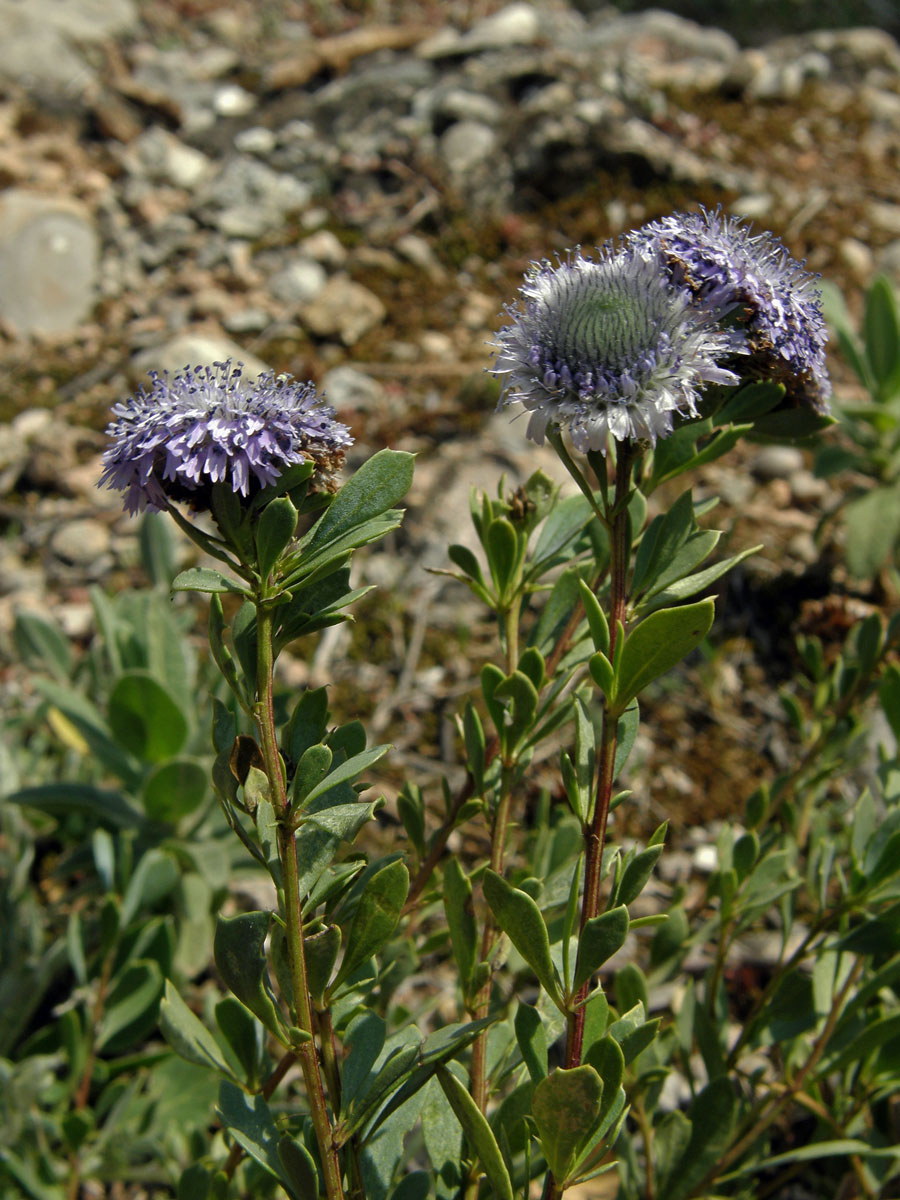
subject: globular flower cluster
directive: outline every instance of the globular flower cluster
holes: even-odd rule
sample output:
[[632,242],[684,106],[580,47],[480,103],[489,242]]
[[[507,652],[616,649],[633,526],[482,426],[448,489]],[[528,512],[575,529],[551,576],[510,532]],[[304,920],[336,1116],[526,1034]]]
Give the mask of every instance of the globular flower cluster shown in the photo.
[[651,443],[671,432],[675,416],[695,416],[701,389],[709,384],[737,384],[740,376],[721,363],[745,350],[742,335],[719,324],[723,312],[714,306],[697,307],[685,288],[678,288],[650,259],[632,251],[606,248],[593,260],[578,251],[556,265],[536,264],[526,278],[517,305],[507,309],[512,322],[498,333],[493,371],[502,381],[501,405],[519,402],[532,413],[527,430],[529,438],[542,444],[549,424],[567,429],[578,451],[605,450],[609,434],[617,440],[644,439]]
[[826,325],[821,310],[821,296],[815,280],[771,233],[753,234],[748,226],[735,218],[723,218],[719,212],[701,211],[697,213],[676,214],[648,224],[630,236],[629,243],[641,253],[658,260],[676,284],[687,287],[699,304],[712,304],[726,310],[745,333],[750,356],[747,365],[748,372],[784,384],[789,402],[825,415],[831,390],[825,362]]
[[230,360],[204,367],[188,367],[171,378],[151,371],[151,390],[142,387],[129,399],[112,407],[113,418],[106,432],[111,441],[103,456],[104,470],[99,483],[125,492],[125,505],[130,512],[165,509],[169,500],[187,500],[197,509],[208,508],[211,485],[228,482],[234,492],[246,496],[275,482],[288,467],[304,461],[313,461],[317,485],[327,487],[353,441],[346,426],[336,420],[334,410],[323,403],[314,386],[268,372],[249,382],[243,379],[241,368]]
[[516,303],[507,310],[510,321],[497,335],[492,371],[502,383],[500,406],[519,403],[531,413],[527,436],[541,443],[549,427],[567,430],[576,450],[606,450],[607,439],[655,441],[673,431],[676,419],[697,417],[700,397],[709,384],[735,384],[756,377],[784,384],[789,402],[825,414],[830,390],[824,355],[826,331],[816,282],[771,234],[752,235],[742,223],[706,211],[695,214],[676,214],[632,232],[618,248],[608,243],[593,259],[576,251],[557,264],[536,263],[527,275]]

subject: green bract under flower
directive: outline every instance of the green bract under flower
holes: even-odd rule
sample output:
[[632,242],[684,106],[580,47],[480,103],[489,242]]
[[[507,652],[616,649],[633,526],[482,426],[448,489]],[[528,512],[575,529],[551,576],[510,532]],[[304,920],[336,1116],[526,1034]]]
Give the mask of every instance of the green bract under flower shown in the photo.
[[173,378],[151,372],[151,391],[140,388],[136,395],[112,408],[114,419],[105,431],[112,442],[103,454],[104,470],[99,484],[124,491],[126,508],[131,512],[164,509],[169,500],[189,500],[196,509],[207,508],[210,489],[216,483],[229,482],[233,491],[244,496],[274,483],[288,467],[306,461],[314,462],[317,482],[327,487],[334,471],[340,467],[352,439],[346,426],[335,420],[334,410],[323,403],[314,386],[268,372],[251,381],[244,381],[240,367],[232,368],[231,360],[205,367],[186,368]]
[[700,393],[707,384],[735,384],[740,379],[721,362],[746,350],[742,334],[719,327],[720,312],[698,311],[683,288],[676,288],[656,263],[627,250],[602,249],[594,260],[577,251],[555,266],[546,262],[535,265],[527,276],[517,304],[507,310],[512,322],[498,333],[493,373],[502,381],[501,406],[520,402],[531,414],[527,433],[532,440],[542,444],[549,425],[567,430],[578,451],[605,450],[608,438],[655,441],[671,432],[676,416],[695,417]]

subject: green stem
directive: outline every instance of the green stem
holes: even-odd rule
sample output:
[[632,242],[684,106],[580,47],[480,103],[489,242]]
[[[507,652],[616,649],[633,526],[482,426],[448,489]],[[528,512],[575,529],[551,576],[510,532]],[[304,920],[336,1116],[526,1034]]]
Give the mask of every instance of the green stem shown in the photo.
[[[603,855],[615,774],[615,760],[619,716],[605,702],[597,769],[597,790],[592,823],[585,830],[586,856],[585,879],[580,928],[599,913]],[[620,625],[624,627],[627,602],[627,583],[630,554],[627,500],[630,489],[632,458],[631,445],[626,442],[619,448],[616,466],[615,498],[609,512],[610,530],[610,639],[609,658],[613,658]],[[566,1065],[570,1068],[581,1064],[586,1010],[584,1001],[589,991],[591,981],[586,981],[575,997],[575,1011],[567,1042]]]
[[254,713],[260,736],[261,750],[271,791],[273,806],[279,818],[278,845],[283,877],[283,913],[297,1027],[308,1037],[296,1049],[304,1079],[313,1124],[318,1145],[328,1200],[344,1200],[340,1162],[333,1138],[314,1034],[313,1011],[309,988],[303,938],[303,917],[300,898],[298,861],[295,834],[291,825],[285,776],[278,747],[274,710],[273,610],[264,593],[256,601],[257,625],[257,701]]

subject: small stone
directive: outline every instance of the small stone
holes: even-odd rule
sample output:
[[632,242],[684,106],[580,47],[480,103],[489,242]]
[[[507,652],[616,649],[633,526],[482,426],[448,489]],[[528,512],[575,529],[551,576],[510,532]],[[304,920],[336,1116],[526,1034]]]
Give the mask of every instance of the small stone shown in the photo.
[[880,251],[877,258],[878,269],[892,277],[895,283],[900,282],[900,239],[891,242]]
[[322,379],[322,387],[328,403],[340,410],[373,411],[382,406],[384,399],[384,389],[381,384],[353,366],[345,365],[329,370]]
[[0,194],[0,317],[8,322],[21,334],[61,335],[71,331],[87,318],[94,303],[97,280],[98,242],[96,231],[87,211],[73,200],[47,196],[22,189],[10,189]]
[[323,338],[339,337],[345,346],[353,345],[386,318],[386,310],[381,300],[370,290],[341,274],[331,278],[313,303],[305,307],[302,313],[303,322],[315,336]]
[[456,349],[454,341],[448,334],[435,330],[426,330],[419,336],[419,343],[426,358],[433,359],[452,360],[456,355]]
[[829,491],[829,485],[825,480],[817,477],[807,469],[803,468],[791,474],[789,480],[793,497],[799,503],[812,503],[823,499]]
[[320,230],[309,235],[300,242],[299,247],[303,255],[320,263],[327,267],[338,268],[345,264],[347,257],[347,251],[334,233],[329,230]]
[[900,205],[887,202],[871,201],[868,206],[868,215],[873,225],[879,229],[893,235],[900,234]]
[[270,154],[276,148],[277,140],[275,133],[270,129],[260,126],[254,126],[239,132],[235,135],[234,142],[235,147],[238,151],[264,157]]
[[811,565],[817,562],[821,556],[820,550],[812,534],[806,531],[800,531],[792,536],[787,543],[786,548],[788,553],[806,565]]
[[468,120],[463,120],[451,126],[445,131],[440,140],[441,153],[450,173],[457,176],[465,175],[489,162],[496,150],[497,138],[493,128],[480,122]]
[[702,874],[709,874],[718,868],[719,860],[718,850],[714,844],[704,844],[696,847],[693,853],[692,860],[693,869]]
[[256,105],[256,99],[252,94],[236,84],[228,84],[216,90],[213,100],[214,109],[219,116],[228,117],[239,117],[247,115]]
[[476,23],[462,40],[468,53],[533,44],[537,38],[540,30],[539,18],[536,9],[529,3],[513,3]]
[[86,566],[94,563],[108,553],[110,542],[110,532],[106,526],[93,519],[84,518],[67,522],[55,531],[50,540],[50,549],[56,557],[71,565]]
[[159,126],[153,126],[138,137],[122,155],[126,167],[132,174],[145,177],[156,183],[164,183],[186,190],[192,189],[211,171],[212,161],[200,151],[183,143],[171,133]]
[[223,320],[223,325],[227,332],[238,335],[259,333],[266,329],[271,323],[271,316],[266,310],[260,307],[247,307],[238,309],[226,315]]
[[440,281],[446,276],[444,269],[435,256],[431,243],[425,238],[415,234],[406,234],[397,239],[396,250],[411,263],[425,272],[435,281]]
[[869,247],[864,243],[855,238],[846,237],[839,243],[839,254],[841,259],[857,280],[863,282],[869,279],[874,269],[874,262],[873,255]]
[[132,359],[128,366],[129,377],[133,383],[146,383],[146,375],[151,370],[162,372],[167,371],[173,376],[183,370],[186,366],[209,365],[231,359],[234,366],[242,362],[245,378],[251,379],[269,369],[263,361],[223,336],[218,337],[197,333],[184,333],[161,345],[143,350]]
[[327,281],[327,274],[322,264],[310,258],[298,258],[273,276],[270,282],[270,290],[275,297],[285,303],[293,305],[303,305],[311,303],[322,291]]
[[791,446],[771,445],[759,450],[750,463],[750,470],[758,478],[764,480],[787,479],[804,467],[804,457],[802,451]]

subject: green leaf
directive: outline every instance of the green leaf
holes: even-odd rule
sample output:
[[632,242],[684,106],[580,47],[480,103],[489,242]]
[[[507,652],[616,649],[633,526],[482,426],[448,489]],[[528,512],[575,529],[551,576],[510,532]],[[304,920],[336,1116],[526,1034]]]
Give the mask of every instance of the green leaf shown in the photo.
[[654,518],[644,533],[637,551],[631,588],[633,596],[639,596],[655,584],[659,571],[669,566],[696,526],[693,505],[692,494],[690,489],[681,495],[667,512]]
[[629,701],[637,696],[647,685],[677,664],[701,642],[711,628],[714,616],[714,601],[705,600],[698,603],[652,613],[637,625],[625,641],[618,673],[616,699],[617,715],[621,715]]
[[591,978],[596,971],[624,945],[628,933],[629,923],[628,911],[623,904],[599,916],[589,919],[585,924],[580,935],[573,989],[577,992],[584,983]]
[[298,763],[306,750],[315,745],[322,742],[326,735],[328,726],[328,702],[327,689],[322,687],[317,689],[307,689],[296,704],[284,733],[283,746],[285,752],[293,762]]
[[224,1126],[246,1152],[285,1185],[289,1187],[289,1179],[278,1151],[280,1137],[272,1114],[261,1095],[250,1096],[229,1081],[223,1080],[219,1090],[218,1113]]
[[123,898],[120,916],[121,926],[123,930],[143,908],[151,908],[175,889],[178,878],[178,871],[171,855],[160,849],[154,848],[146,852],[140,859],[130,879]]
[[722,406],[715,414],[716,425],[739,424],[755,420],[776,407],[784,397],[785,391],[784,386],[765,381],[756,381],[740,387]]
[[571,544],[591,520],[593,513],[587,498],[580,494],[555,502],[542,525],[534,547],[530,575],[544,574],[551,566],[568,558]]
[[175,566],[174,543],[170,525],[166,515],[162,513],[148,511],[143,516],[139,530],[139,542],[141,563],[151,582],[155,585],[168,589],[175,574]]
[[604,695],[611,705],[616,695],[616,674],[613,665],[603,653],[597,652],[590,659],[588,664],[591,676]]
[[373,818],[375,813],[383,804],[382,799],[368,803],[360,801],[327,808],[305,816],[296,834],[300,871],[299,887],[301,895],[307,895],[335,857],[342,842],[352,842],[364,824]]
[[417,1170],[404,1177],[391,1193],[390,1200],[428,1200],[431,1193],[431,1180],[429,1172],[422,1170]]
[[536,903],[527,893],[511,886],[502,876],[489,869],[485,872],[483,884],[484,895],[499,926],[509,938],[519,953],[532,968],[539,981],[558,1008],[566,1011],[559,977],[551,957],[549,939],[546,926]]
[[515,1033],[520,1052],[533,1082],[537,1083],[546,1077],[548,1072],[548,1053],[546,1033],[541,1015],[535,1007],[519,1001],[516,1011],[514,1022]]
[[277,1145],[277,1153],[292,1194],[302,1200],[316,1200],[319,1193],[319,1184],[318,1175],[313,1158],[302,1142],[285,1133],[280,1138]]
[[331,990],[335,989],[363,963],[377,954],[389,939],[397,924],[409,890],[409,874],[402,861],[396,860],[374,873],[368,881],[358,903],[351,922],[343,960]]
[[335,925],[328,925],[319,932],[304,938],[305,953],[310,994],[316,1007],[323,1008],[325,995],[340,951],[341,937],[339,928]]
[[37,809],[51,816],[64,816],[71,813],[83,814],[103,828],[122,829],[137,829],[143,822],[143,816],[127,802],[120,793],[106,790],[88,784],[68,783],[54,783],[25,788],[4,797],[4,802]]
[[243,1069],[247,1085],[252,1091],[259,1086],[263,1052],[263,1028],[250,1011],[233,996],[225,996],[215,1006],[216,1021],[223,1036]]
[[214,942],[214,957],[217,968],[226,986],[277,1037],[283,1040],[283,1023],[275,1003],[266,968],[265,942],[270,924],[270,913],[260,911],[239,914],[233,917],[218,917]]
[[33,612],[17,612],[15,618],[13,637],[16,650],[23,663],[29,667],[47,670],[62,683],[70,679],[73,663],[71,645],[58,626]]
[[594,1127],[599,1114],[604,1085],[593,1066],[583,1065],[572,1069],[557,1069],[535,1086],[532,1103],[532,1111],[545,1157],[555,1179],[560,1182],[566,1180],[577,1159],[579,1151]]
[[212,1034],[187,1005],[171,982],[166,980],[165,991],[159,1010],[159,1028],[168,1043],[179,1056],[194,1064],[212,1069],[229,1078],[233,1076],[220,1048]]
[[294,777],[291,783],[291,805],[299,807],[318,784],[325,778],[332,764],[333,754],[331,748],[322,744],[314,744],[304,750],[296,766]]
[[180,572],[171,583],[171,591],[196,591],[204,593],[232,593],[247,596],[251,594],[245,585],[227,577],[215,569],[204,567],[192,567]]
[[900,382],[900,322],[894,290],[886,277],[881,275],[874,280],[867,294],[864,321],[864,331],[866,356],[876,382],[879,399],[888,399],[894,395]]
[[205,767],[195,761],[187,759],[175,759],[156,765],[147,777],[142,790],[142,802],[146,816],[153,821],[174,824],[200,807],[209,792],[209,775]]
[[595,650],[604,655],[609,655],[610,637],[610,631],[607,617],[595,594],[580,577],[578,581],[579,589],[586,616],[591,637]]
[[[359,776],[382,758],[391,749],[390,745],[382,745],[367,749],[341,762],[323,778],[304,796],[302,801],[303,807],[307,808],[322,796],[343,784],[355,781]],[[313,747],[306,753],[310,753],[317,748]],[[317,812],[316,817],[322,815]]]
[[461,987],[464,997],[467,993],[477,955],[477,933],[472,896],[472,887],[457,858],[449,857],[446,863],[443,874],[443,902],[453,953],[457,966]]
[[466,754],[466,766],[472,776],[475,796],[480,796],[484,789],[484,774],[486,767],[486,740],[483,726],[479,715],[471,701],[467,701],[463,718],[463,735]]
[[808,439],[835,424],[835,418],[818,414],[811,409],[799,408],[786,408],[764,415],[752,425],[752,435],[755,440],[772,441],[788,441]]
[[665,1114],[660,1122],[654,1127],[653,1146],[653,1155],[656,1177],[657,1189],[665,1195],[675,1172],[689,1143],[691,1134],[691,1123],[682,1111],[676,1110]]
[[603,1091],[594,1134],[598,1136],[606,1132],[619,1110],[617,1102],[620,1096],[624,1097],[622,1086],[626,1064],[622,1048],[613,1037],[604,1036],[592,1042],[585,1054],[584,1061],[596,1071],[603,1083]]
[[414,456],[405,452],[382,450],[367,460],[338,492],[325,512],[304,541],[306,551],[311,552],[335,541],[345,533],[355,529],[392,508],[404,497],[412,482],[414,462]]
[[261,579],[266,581],[282,553],[290,543],[296,530],[298,514],[296,509],[288,496],[282,496],[266,505],[260,515],[256,532],[257,560]]
[[176,1200],[209,1200],[210,1195],[211,1173],[204,1165],[198,1163],[185,1168],[179,1177],[176,1195]]
[[517,670],[505,677],[493,691],[494,700],[509,700],[510,704],[506,710],[507,714],[502,726],[506,745],[512,747],[532,729],[539,702],[538,692],[533,683],[522,671]]
[[504,597],[514,580],[519,557],[519,544],[515,529],[509,520],[501,518],[494,520],[488,525],[484,543],[488,560],[488,564],[498,597]]
[[670,584],[660,591],[655,593],[642,605],[638,606],[638,610],[642,612],[655,607],[672,605],[692,595],[704,590],[742,561],[759,552],[762,544],[749,547],[737,554],[721,560],[698,572],[686,575]]
[[472,1097],[460,1081],[446,1067],[438,1066],[437,1077],[454,1112],[486,1175],[497,1200],[514,1200],[514,1194],[508,1170],[491,1128]]
[[691,1135],[687,1146],[672,1174],[669,1186],[659,1200],[685,1200],[710,1171],[716,1166],[730,1143],[737,1112],[737,1102],[733,1084],[729,1078],[723,1077],[707,1085],[691,1104],[687,1115],[691,1125]]
[[648,847],[634,856],[626,865],[616,895],[617,904],[628,905],[639,896],[650,877],[663,849],[661,844]]
[[86,755],[88,751],[99,764],[116,774],[130,790],[139,788],[141,776],[133,758],[114,740],[104,719],[92,703],[82,692],[45,678],[37,678],[33,680],[33,687],[64,717],[62,730],[52,708],[48,718],[54,732],[81,755]]
[[119,1054],[143,1039],[157,1024],[159,1004],[163,993],[165,981],[157,961],[146,959],[131,961],[118,976],[106,998],[104,1010],[97,1035],[97,1050],[111,1054]]
[[386,1028],[385,1021],[372,1010],[361,1010],[349,1023],[344,1039],[345,1056],[341,1073],[341,1113],[346,1116],[355,1111],[355,1102],[370,1081],[371,1073],[384,1047]]
[[183,711],[166,689],[146,671],[130,671],[121,676],[110,693],[108,713],[109,726],[118,743],[141,761],[156,763],[174,757],[183,747],[188,735],[188,723]]
[[900,486],[874,488],[862,496],[849,502],[843,511],[846,531],[845,550],[848,568],[853,576],[859,579],[873,579],[891,556],[900,540]]

